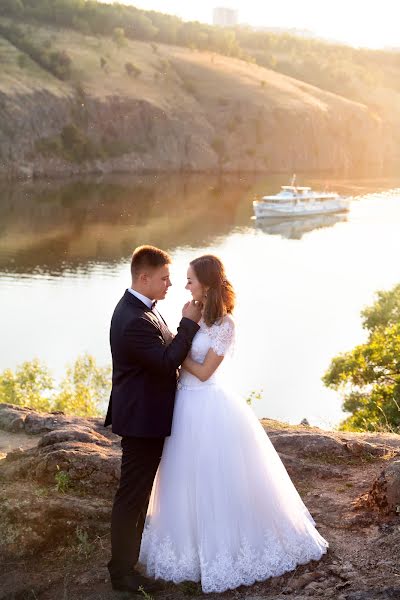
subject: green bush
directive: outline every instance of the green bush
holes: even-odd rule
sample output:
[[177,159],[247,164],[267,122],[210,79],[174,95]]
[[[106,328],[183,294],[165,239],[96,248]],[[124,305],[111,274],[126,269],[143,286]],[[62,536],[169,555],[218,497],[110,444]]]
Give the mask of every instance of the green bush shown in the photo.
[[61,140],[64,152],[65,152],[65,157],[73,161],[89,160],[99,156],[99,149],[96,149],[91,141],[81,129],[76,124],[69,124],[62,129],[61,136]]
[[130,62],[129,62],[125,64],[125,69],[127,73],[130,76],[134,76],[136,79],[142,73],[141,69],[134,65]]
[[41,364],[37,358],[33,360],[24,362],[16,368],[15,373],[10,369],[6,369],[0,376],[0,402],[29,406],[36,410],[43,411],[47,411],[51,409],[51,394],[54,389],[54,381],[49,371],[45,365]]
[[71,485],[71,479],[69,473],[61,470],[60,469],[59,465],[56,465],[57,470],[55,474],[55,487],[56,491],[62,494],[66,493],[70,489]]
[[378,292],[376,302],[362,311],[363,327],[369,332],[367,341],[348,352],[341,354],[333,359],[328,370],[323,377],[323,382],[329,387],[344,394],[343,409],[352,414],[339,425],[342,430],[365,431],[388,430],[400,432],[400,284],[389,291]]
[[121,27],[116,27],[113,31],[112,38],[115,44],[120,48],[126,45],[127,41],[126,42],[125,32],[123,28]]
[[28,406],[35,410],[47,412],[57,410],[80,416],[96,416],[102,413],[101,406],[105,403],[109,395],[111,371],[109,367],[98,367],[94,358],[87,354],[78,357],[73,365],[67,367],[66,374],[57,388],[47,367],[37,359],[25,362],[18,366],[15,371],[7,369],[0,374],[0,402],[9,403],[24,406]]
[[19,54],[18,57],[18,66],[21,68],[25,68],[28,66],[29,62],[29,61],[28,57],[24,54]]

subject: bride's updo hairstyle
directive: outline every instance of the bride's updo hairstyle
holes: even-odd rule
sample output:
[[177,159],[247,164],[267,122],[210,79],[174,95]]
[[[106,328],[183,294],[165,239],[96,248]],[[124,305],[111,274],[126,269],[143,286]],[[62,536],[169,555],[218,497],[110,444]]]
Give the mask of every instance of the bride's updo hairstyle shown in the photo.
[[203,312],[203,318],[207,326],[213,325],[216,321],[220,320],[227,314],[232,314],[235,303],[235,293],[231,284],[226,277],[224,267],[219,258],[213,255],[204,255],[189,262],[194,271],[198,280],[203,287],[207,288],[206,297]]

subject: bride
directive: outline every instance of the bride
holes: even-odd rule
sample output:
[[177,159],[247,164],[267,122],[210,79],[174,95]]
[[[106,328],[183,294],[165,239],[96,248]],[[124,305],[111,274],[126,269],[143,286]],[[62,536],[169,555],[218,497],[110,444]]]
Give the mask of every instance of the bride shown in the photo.
[[283,574],[311,560],[318,560],[327,551],[328,543],[317,531],[313,520],[290,479],[282,462],[251,408],[240,398],[225,388],[220,381],[220,365],[232,347],[235,327],[232,313],[234,306],[234,290],[225,275],[223,264],[216,256],[206,255],[192,261],[188,269],[186,286],[195,300],[204,303],[203,314],[188,357],[183,363],[176,396],[171,437],[166,438],[161,461],[153,487],[143,534],[139,561],[144,564],[148,575],[177,583],[187,580],[201,583],[204,592],[221,592]]

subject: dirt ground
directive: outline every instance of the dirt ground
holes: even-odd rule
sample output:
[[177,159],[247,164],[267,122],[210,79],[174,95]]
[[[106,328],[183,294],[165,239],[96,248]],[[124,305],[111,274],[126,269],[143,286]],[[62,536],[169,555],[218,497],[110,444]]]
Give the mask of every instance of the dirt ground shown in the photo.
[[[244,598],[248,600],[322,598],[338,600],[369,600],[400,599],[400,519],[398,515],[384,515],[368,507],[362,500],[381,471],[394,456],[389,452],[385,457],[365,456],[343,460],[328,456],[322,452],[310,458],[299,457],[297,453],[288,451],[285,455],[289,472],[306,505],[315,519],[319,532],[330,542],[329,550],[322,560],[304,565],[289,573],[249,587],[244,587],[221,594],[202,594],[200,584],[186,583],[178,585],[166,584],[164,590],[151,595],[144,593],[135,597],[159,600],[176,600],[206,598],[223,600]],[[112,591],[106,566],[110,545],[109,534],[103,531],[98,535],[82,536],[74,541],[55,540],[53,549],[39,552],[27,558],[8,560],[0,566],[0,600],[109,600],[126,598],[131,596]],[[23,528],[24,518],[40,496],[48,503],[56,501],[59,494],[53,486],[40,486],[34,481],[1,481],[0,485],[9,499],[23,498],[19,525]],[[0,432],[0,447],[3,451],[15,446],[30,447],[37,442],[37,436]],[[72,498],[72,492],[63,495],[63,501],[90,502],[85,496]],[[103,502],[110,505],[110,501],[96,499],[96,503]],[[294,433],[286,428],[284,432]],[[290,467],[295,462],[296,468]]]

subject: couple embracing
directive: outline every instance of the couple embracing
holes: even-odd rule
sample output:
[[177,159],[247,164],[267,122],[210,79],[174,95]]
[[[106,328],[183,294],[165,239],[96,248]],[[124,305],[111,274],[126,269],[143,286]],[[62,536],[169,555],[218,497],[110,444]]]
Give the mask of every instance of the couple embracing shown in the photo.
[[[159,589],[158,579],[179,583],[183,581],[201,582],[203,592],[221,592],[268,579],[294,569],[297,565],[320,559],[329,544],[319,533],[312,518],[290,479],[284,466],[254,413],[244,400],[225,388],[220,378],[221,366],[233,343],[235,326],[232,314],[236,297],[219,258],[211,255],[200,256],[188,266],[186,287],[194,298],[184,306],[177,334],[173,336],[156,306],[156,301],[164,299],[170,284],[169,267],[171,260],[168,254],[153,246],[141,246],[134,251],[131,262],[132,284],[117,305],[112,318],[110,336],[113,365],[112,390],[105,425],[112,424],[112,431],[121,436],[122,455],[121,476],[112,511],[111,537],[112,557],[108,564],[113,589],[136,593],[141,587],[150,592]],[[145,567],[146,577],[137,570],[138,563]]]

